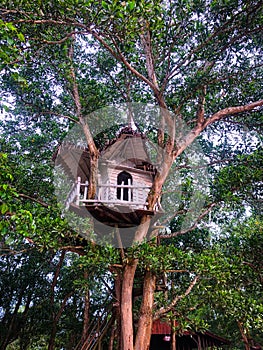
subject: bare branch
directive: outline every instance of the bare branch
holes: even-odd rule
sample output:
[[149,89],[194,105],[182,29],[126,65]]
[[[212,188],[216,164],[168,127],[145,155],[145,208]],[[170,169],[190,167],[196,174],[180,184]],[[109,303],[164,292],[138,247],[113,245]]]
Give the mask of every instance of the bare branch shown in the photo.
[[19,195],[18,193],[19,197],[31,200],[32,201],[37,203],[46,208],[48,208],[50,205],[46,203],[39,199],[37,199],[33,197],[29,196],[25,194],[20,193]]
[[202,125],[204,121],[204,115],[205,111],[204,107],[205,103],[206,90],[206,86],[203,86],[202,89],[202,91],[199,96],[198,106],[197,115],[197,123],[200,125]]
[[56,315],[55,316],[54,322],[58,322],[65,308],[66,304],[68,300],[74,293],[74,291],[70,291],[70,292],[66,294],[64,298]]
[[79,124],[79,121],[70,116],[55,112],[51,111],[42,111],[34,115],[42,115],[40,114],[48,115],[52,115],[65,119],[67,119],[75,123]]
[[160,235],[158,236],[159,238],[164,239],[175,237],[185,234],[194,230],[198,225],[198,224],[217,204],[213,202],[214,203],[209,204],[209,205],[205,211],[201,214],[199,216],[195,221],[192,226],[187,229],[171,233],[172,234]]
[[206,119],[202,125],[202,130],[206,128],[209,125],[230,115],[236,114],[248,111],[250,111],[258,107],[263,106],[263,99],[245,105],[233,107],[228,107],[217,112],[210,117],[211,118]]
[[[78,86],[76,79],[75,71],[73,65],[71,65],[70,72],[70,73],[72,80],[72,93],[74,100],[74,101],[76,108],[76,114],[79,119],[82,117],[81,106],[80,97],[79,93]],[[73,44],[72,42],[69,48],[68,56],[70,61],[73,62],[73,58],[74,50]]]
[[[12,255],[27,253],[31,250],[35,249],[35,247],[25,248],[27,249],[17,250],[9,249],[1,247],[0,254],[1,257]],[[5,253],[2,253],[3,252]]]
[[50,301],[53,306],[54,302],[54,298],[55,288],[57,284],[59,273],[60,275],[61,268],[63,264],[66,255],[66,251],[64,250],[62,250],[59,260],[59,261],[56,267],[51,285],[51,290]]
[[197,123],[197,125],[185,136],[178,143],[178,147],[174,152],[174,158],[178,157],[200,134],[207,126],[228,116],[248,111],[250,111],[258,107],[263,106],[263,100],[259,100],[259,101],[252,102],[246,105],[239,106],[233,107],[228,107],[217,112],[210,117],[205,120],[202,124]]
[[[70,74],[71,74],[72,82],[72,93],[74,100],[74,101],[76,108],[76,114],[79,120],[79,122],[83,129],[87,142],[89,150],[91,155],[97,155],[98,151],[94,141],[89,127],[85,121],[82,114],[82,108],[79,91],[76,77],[75,72],[73,65],[71,65]],[[74,47],[72,42],[68,53],[69,60],[72,62],[73,61]]]
[[90,34],[92,34],[117,60],[122,62],[136,77],[143,81],[152,88],[153,91],[158,94],[160,92],[156,90],[156,86],[148,79],[143,75],[140,73],[128,62],[119,49],[117,44],[115,40],[111,36],[111,39],[117,51],[113,50],[111,46],[106,42],[104,38],[95,31],[94,30],[90,30]]
[[144,51],[146,58],[146,66],[148,74],[148,76],[157,89],[159,90],[158,85],[158,84],[155,72],[154,61],[152,50],[151,40],[151,36],[149,31],[147,28],[140,36],[141,41]]
[[[52,45],[60,44],[64,42],[70,38],[74,37],[76,34],[81,35],[81,34],[84,35],[89,33],[86,32],[73,31],[69,33],[66,36],[59,40],[51,41],[47,41],[49,40],[42,39],[41,42],[45,44]],[[39,40],[37,37],[36,40]],[[33,39],[34,41],[34,38]]]
[[189,295],[192,290],[198,281],[200,277],[199,276],[195,276],[195,277],[185,292],[185,293],[182,294],[175,297],[169,305],[170,306],[160,308],[154,315],[154,320],[161,318],[159,317],[167,313],[171,310],[172,310],[175,305],[182,299]]
[[59,249],[59,250],[63,250],[71,252],[76,253],[79,255],[83,255],[82,256],[86,254],[83,246],[64,246],[60,248]]

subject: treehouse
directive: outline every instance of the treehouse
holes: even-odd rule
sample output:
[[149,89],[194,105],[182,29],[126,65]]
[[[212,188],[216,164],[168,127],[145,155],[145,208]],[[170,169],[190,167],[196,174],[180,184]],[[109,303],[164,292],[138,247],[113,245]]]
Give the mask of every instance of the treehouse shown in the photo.
[[82,216],[89,214],[99,223],[113,227],[126,228],[134,227],[139,225],[143,215],[148,215],[154,217],[161,213],[161,206],[158,202],[153,210],[149,210],[147,200],[156,172],[156,167],[150,159],[149,152],[152,152],[149,142],[145,136],[129,127],[124,127],[119,133],[117,137],[109,142],[100,152],[95,198],[88,198],[90,167],[90,158],[88,149],[83,146],[79,146],[69,143],[65,143],[60,146],[56,155],[56,164],[61,167],[72,182],[72,187],[66,199],[66,207]]

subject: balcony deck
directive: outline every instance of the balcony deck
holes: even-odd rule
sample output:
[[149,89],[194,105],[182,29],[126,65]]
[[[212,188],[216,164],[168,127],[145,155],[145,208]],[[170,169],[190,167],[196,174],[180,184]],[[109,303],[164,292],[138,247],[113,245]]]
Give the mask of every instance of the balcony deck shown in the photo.
[[[76,182],[72,187],[66,201],[66,207],[83,217],[90,216],[94,217],[99,222],[108,226],[131,227],[137,226],[140,224],[142,216],[145,215],[153,216],[157,213],[162,213],[162,209],[159,203],[155,206],[154,210],[148,210],[147,197],[151,187],[140,185],[125,185],[99,184],[97,187],[97,198],[93,199],[88,199],[88,182],[82,183],[79,177]],[[119,189],[119,198],[117,198],[117,189]]]

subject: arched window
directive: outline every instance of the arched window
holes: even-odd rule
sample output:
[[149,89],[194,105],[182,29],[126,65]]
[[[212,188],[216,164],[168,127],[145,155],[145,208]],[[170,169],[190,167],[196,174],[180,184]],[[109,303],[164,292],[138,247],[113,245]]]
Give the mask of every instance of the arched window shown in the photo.
[[[117,199],[121,200],[130,201],[132,200],[132,189],[130,188],[117,188]],[[120,173],[119,173],[117,177],[117,185],[132,185],[132,176],[128,172],[124,171]]]

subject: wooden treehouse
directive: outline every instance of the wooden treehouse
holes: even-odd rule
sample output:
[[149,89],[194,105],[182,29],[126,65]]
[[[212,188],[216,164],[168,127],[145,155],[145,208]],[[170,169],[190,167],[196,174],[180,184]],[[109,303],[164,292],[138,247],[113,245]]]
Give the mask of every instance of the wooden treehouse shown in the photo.
[[157,203],[153,210],[149,210],[147,200],[156,172],[156,167],[151,161],[149,155],[149,141],[140,133],[135,131],[130,127],[126,127],[121,129],[117,137],[110,142],[100,151],[100,155],[98,169],[98,174],[95,199],[88,199],[90,164],[89,150],[85,147],[76,145],[69,143],[63,143],[59,148],[56,155],[56,164],[62,167],[64,171],[73,183],[65,203],[67,208],[84,217],[88,215],[92,216],[95,220],[95,228],[100,232],[101,226],[116,227],[120,229],[130,229],[135,228],[140,224],[142,216],[147,215],[151,216],[154,222],[162,212],[160,203]]

